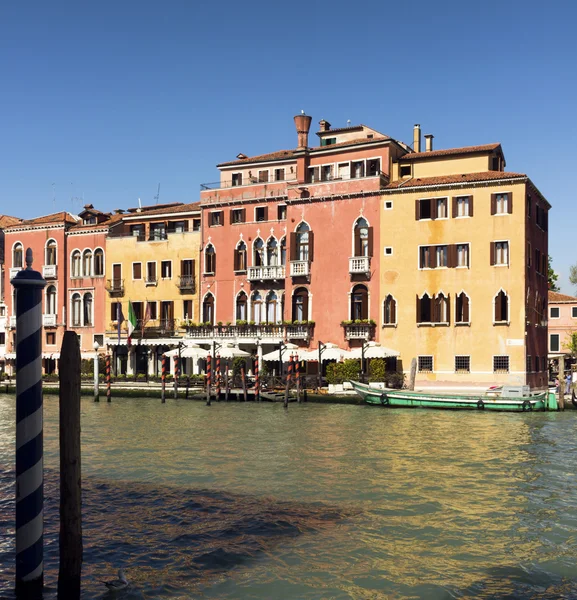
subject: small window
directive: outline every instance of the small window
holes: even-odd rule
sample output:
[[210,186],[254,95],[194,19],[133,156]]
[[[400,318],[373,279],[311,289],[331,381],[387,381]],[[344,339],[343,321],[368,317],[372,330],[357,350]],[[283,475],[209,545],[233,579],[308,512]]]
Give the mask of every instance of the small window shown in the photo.
[[470,356],[465,356],[461,355],[459,356],[455,356],[455,373],[470,373]]
[[550,351],[553,352],[559,352],[560,348],[560,334],[550,334]]
[[448,247],[445,245],[441,246],[435,246],[436,264],[436,268],[443,267],[448,267]]
[[501,355],[499,356],[493,356],[493,373],[509,373],[509,355]]
[[461,292],[456,298],[456,305],[455,324],[467,324],[470,322],[469,307],[469,298],[465,292]]
[[577,307],[572,307],[572,318],[577,318]]
[[410,165],[401,165],[400,168],[400,177],[410,177],[412,173],[412,165],[408,164]]
[[333,179],[333,166],[331,165],[325,165],[321,166],[321,180],[324,181],[329,181]]
[[532,199],[530,195],[527,195],[526,199],[527,215],[528,218],[531,218],[532,214]]
[[54,332],[47,332],[46,335],[46,344],[49,345],[56,345],[56,333]]
[[469,268],[469,244],[457,244],[456,248],[457,258],[457,262],[456,266],[463,268]]
[[384,250],[384,255],[387,256],[392,256],[393,254],[393,248],[391,247],[385,247]]
[[509,311],[508,298],[507,294],[502,290],[495,296],[494,302],[494,323],[507,323],[509,319],[508,316]]
[[4,346],[5,344],[5,332],[0,332],[0,346]]
[[436,198],[436,219],[443,219],[448,218],[448,205],[447,198]]
[[396,301],[390,294],[385,297],[383,308],[383,325],[392,325],[396,324]]
[[102,249],[99,248],[94,251],[94,276],[104,276],[104,253]]
[[156,264],[156,262],[148,262],[147,265],[147,271],[146,284],[149,285],[156,285],[157,281]]
[[267,219],[267,207],[256,207],[255,210],[255,221],[260,222],[266,221]]
[[560,308],[558,307],[551,307],[550,310],[550,318],[555,319],[560,317]]
[[201,230],[201,219],[193,219],[193,231],[197,232]]
[[190,300],[183,300],[183,318],[187,320],[192,319],[193,317],[193,301],[189,299]]
[[497,214],[498,215],[511,213],[511,202],[509,193],[501,193],[497,194],[492,194],[492,214]]
[[278,168],[280,169],[275,169],[274,173],[275,181],[283,181],[285,178],[285,169],[283,168]]
[[258,172],[258,181],[261,183],[265,183],[269,181],[269,174],[268,170],[263,170]]
[[210,226],[219,226],[223,225],[223,215],[222,211],[216,211],[211,213],[210,214]]
[[336,143],[337,138],[336,137],[332,137],[330,138],[325,138],[321,139],[321,146],[325,146],[337,144]]
[[418,356],[418,371],[420,372],[429,373],[433,372],[433,356]]
[[232,185],[233,187],[242,185],[242,173],[236,173],[232,174]]
[[393,206],[393,201],[385,201],[384,206],[385,210],[392,210]]
[[148,320],[156,320],[157,318],[157,302],[155,301],[150,301],[152,302],[147,302],[147,308]]
[[283,204],[277,206],[277,219],[280,220],[286,220],[287,216],[287,206]]
[[469,196],[459,196],[454,199],[454,212],[453,216],[458,218],[459,217],[467,217],[471,216],[471,212],[472,198]]
[[537,372],[541,369],[539,369],[540,361],[538,356],[536,356],[535,359],[534,363],[535,367],[535,372]]
[[506,241],[498,241],[494,243],[494,250],[493,265],[504,266],[509,265],[509,243]]
[[142,279],[142,263],[138,262],[137,263],[133,263],[133,280],[138,280]]
[[104,335],[102,334],[95,334],[93,337],[93,346],[96,342],[99,346],[99,347],[103,347],[104,345]]
[[417,201],[417,220],[432,219],[431,203],[431,199],[422,199]]
[[164,279],[170,279],[172,276],[172,261],[168,260],[166,261],[161,261],[161,277]]
[[232,210],[231,219],[233,224],[244,223],[245,221],[245,210],[243,209],[234,209]]
[[111,311],[110,315],[111,321],[115,322],[118,321],[119,316],[121,312],[121,303],[117,302],[112,302],[110,306],[111,306]]

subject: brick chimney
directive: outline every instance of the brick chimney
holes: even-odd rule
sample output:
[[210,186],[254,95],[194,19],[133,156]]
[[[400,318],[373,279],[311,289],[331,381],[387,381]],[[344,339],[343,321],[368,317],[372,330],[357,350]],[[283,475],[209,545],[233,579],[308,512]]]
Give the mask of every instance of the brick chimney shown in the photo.
[[425,139],[425,151],[430,153],[433,149],[433,141],[434,135],[430,134],[424,135]]
[[415,124],[414,127],[414,134],[413,151],[417,153],[422,151],[421,150],[421,129],[420,124]]
[[308,136],[312,119],[312,117],[305,115],[303,110],[301,114],[294,117],[294,120],[298,136],[298,144],[297,149],[304,149],[308,148]]
[[330,131],[331,125],[329,122],[323,119],[319,122],[320,127],[320,131],[323,132]]

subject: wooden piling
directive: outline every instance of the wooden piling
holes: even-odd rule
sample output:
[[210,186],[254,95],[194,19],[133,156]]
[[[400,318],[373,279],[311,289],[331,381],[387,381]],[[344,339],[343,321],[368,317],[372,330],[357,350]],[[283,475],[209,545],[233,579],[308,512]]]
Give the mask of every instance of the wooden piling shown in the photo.
[[162,355],[161,388],[161,402],[164,403],[166,402],[166,377],[167,363],[166,365],[167,358],[165,354]]
[[211,365],[212,358],[210,354],[206,357],[207,362],[206,373],[206,405],[209,406],[211,405],[211,373],[212,363]]
[[565,389],[565,359],[563,355],[561,355],[558,360],[558,378],[559,382],[558,399],[558,407],[559,411],[564,411],[565,405],[564,399]]
[[247,387],[246,383],[245,368],[243,365],[241,368],[241,375],[242,385],[243,397],[245,402],[248,400]]
[[294,365],[295,371],[296,388],[297,396],[297,402],[300,403],[300,373],[298,356],[295,356],[295,361]]
[[225,363],[225,401],[229,400],[230,387],[229,374],[229,368],[228,359]]
[[178,391],[179,371],[179,363],[178,356],[174,356],[174,398],[177,399],[178,397]]
[[416,375],[417,369],[417,359],[413,358],[411,362],[410,374],[409,387],[410,390],[414,390],[415,386]]
[[216,369],[215,374],[216,382],[215,380],[216,386],[216,390],[215,392],[217,401],[220,401],[221,385],[221,373],[220,358],[220,354],[217,354],[216,359]]
[[82,540],[81,493],[80,390],[81,392],[80,371],[81,358],[77,333],[68,330],[64,335],[60,354],[59,385],[59,426],[60,448],[60,534],[59,538],[60,562],[58,581],[58,598],[71,600],[80,598],[80,587],[83,547]]
[[292,377],[293,363],[293,357],[294,356],[290,355],[289,360],[287,371],[285,387],[284,406],[286,408],[288,408],[289,389],[291,384]]
[[106,394],[107,398],[107,402],[111,402],[111,359],[110,354],[106,354],[106,383],[107,389]]
[[256,356],[254,362],[255,385],[254,389],[255,391],[255,401],[260,401],[260,383],[259,364],[259,360],[258,356]]

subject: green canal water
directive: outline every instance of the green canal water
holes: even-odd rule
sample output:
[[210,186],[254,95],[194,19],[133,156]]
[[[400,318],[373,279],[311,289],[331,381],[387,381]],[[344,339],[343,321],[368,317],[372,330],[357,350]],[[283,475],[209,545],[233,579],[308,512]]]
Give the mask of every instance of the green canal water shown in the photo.
[[[287,411],[279,404],[216,403],[207,408],[202,402],[122,399],[96,404],[87,399],[82,401],[82,442],[84,545],[83,598],[108,598],[99,580],[110,578],[123,566],[132,585],[123,598],[324,599],[577,598],[577,415],[573,413],[507,414],[382,409],[362,406],[291,404]],[[0,597],[11,597],[14,559],[13,484],[15,398],[0,395]],[[57,573],[58,455],[58,410],[56,397],[45,398],[46,535],[45,542],[47,597],[54,597]]]

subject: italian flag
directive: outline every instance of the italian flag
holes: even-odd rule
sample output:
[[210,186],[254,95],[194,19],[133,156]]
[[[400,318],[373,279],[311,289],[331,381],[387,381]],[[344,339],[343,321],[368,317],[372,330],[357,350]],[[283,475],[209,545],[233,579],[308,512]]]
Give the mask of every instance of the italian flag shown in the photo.
[[128,312],[127,326],[128,334],[128,345],[130,345],[132,340],[131,341],[132,334],[137,324],[137,320],[135,312],[131,301],[129,301]]

